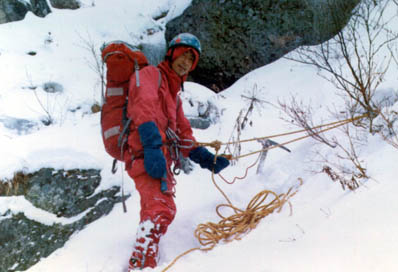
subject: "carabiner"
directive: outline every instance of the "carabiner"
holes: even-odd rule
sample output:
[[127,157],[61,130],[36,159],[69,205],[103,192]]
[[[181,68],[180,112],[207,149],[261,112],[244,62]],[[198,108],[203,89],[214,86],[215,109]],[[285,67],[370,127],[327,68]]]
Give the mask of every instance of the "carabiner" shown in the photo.
[[180,169],[177,165],[174,165],[173,168],[173,174],[175,175],[179,175],[181,171],[181,167]]
[[193,140],[189,139],[180,139],[180,142],[188,142],[190,144],[188,145],[181,144],[179,143],[177,146],[180,148],[186,149],[190,149],[190,148],[194,147],[195,143]]

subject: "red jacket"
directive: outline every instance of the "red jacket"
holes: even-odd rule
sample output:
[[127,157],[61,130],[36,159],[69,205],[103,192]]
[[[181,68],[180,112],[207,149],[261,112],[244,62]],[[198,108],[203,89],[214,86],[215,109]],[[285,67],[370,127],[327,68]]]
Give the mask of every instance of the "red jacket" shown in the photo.
[[[140,86],[136,87],[136,76],[134,75],[130,78],[129,95],[129,100],[127,109],[128,113],[128,117],[132,119],[130,134],[128,140],[129,149],[130,153],[137,157],[141,155],[143,150],[137,128],[142,124],[146,122],[153,121],[157,126],[161,135],[164,144],[162,149],[169,164],[171,164],[170,155],[166,146],[167,141],[165,131],[169,127],[182,139],[188,139],[196,141],[192,134],[192,129],[184,114],[181,99],[177,96],[186,77],[182,78],[177,75],[172,69],[167,61],[162,61],[157,68],[154,66],[148,66],[139,71],[139,80]],[[184,156],[187,157],[191,149],[180,149]],[[159,70],[161,75],[161,84],[159,88]]]

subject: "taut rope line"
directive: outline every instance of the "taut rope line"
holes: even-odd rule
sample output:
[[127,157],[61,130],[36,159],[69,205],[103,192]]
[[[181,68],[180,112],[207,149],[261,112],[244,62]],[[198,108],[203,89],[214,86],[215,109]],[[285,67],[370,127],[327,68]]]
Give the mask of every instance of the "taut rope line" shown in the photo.
[[[315,134],[319,134],[333,129],[359,120],[368,116],[368,113],[352,118],[350,118],[316,126],[309,129],[310,130],[318,129],[323,127],[327,127],[315,133],[310,133],[304,136],[299,137],[286,142],[268,147],[265,149],[263,149],[246,154],[234,157],[230,155],[222,155],[230,160],[234,160],[245,157],[249,156],[282,146],[308,138]],[[291,135],[308,131],[308,129],[304,129],[291,132],[273,135],[248,139],[245,140],[235,141],[223,143],[219,141],[207,142],[209,143],[203,142],[196,143],[200,146],[208,146],[214,148],[217,152],[221,147],[222,145],[226,145],[242,143],[278,137]]]

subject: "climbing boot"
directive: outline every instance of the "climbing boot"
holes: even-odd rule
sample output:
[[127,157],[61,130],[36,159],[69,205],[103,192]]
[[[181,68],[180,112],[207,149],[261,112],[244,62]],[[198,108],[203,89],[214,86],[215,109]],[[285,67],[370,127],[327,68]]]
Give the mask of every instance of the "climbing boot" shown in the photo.
[[129,261],[129,271],[134,271],[143,269],[147,267],[155,268],[157,264],[158,248],[159,238],[160,240],[160,234],[156,231],[155,226],[152,222],[148,221],[140,223],[137,233],[137,237],[133,251]]

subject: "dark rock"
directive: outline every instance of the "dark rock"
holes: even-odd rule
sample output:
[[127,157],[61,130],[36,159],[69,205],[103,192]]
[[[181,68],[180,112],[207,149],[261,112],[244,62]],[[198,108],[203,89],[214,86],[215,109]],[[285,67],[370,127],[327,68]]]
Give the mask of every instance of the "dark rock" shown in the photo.
[[210,126],[212,122],[211,121],[209,118],[195,117],[187,116],[187,118],[189,121],[192,128],[201,129],[206,129]]
[[17,173],[12,180],[0,182],[0,196],[4,197],[16,195],[23,196],[36,207],[54,214],[59,217],[69,218],[86,212],[82,218],[69,224],[54,223],[50,225],[46,225],[28,218],[22,213],[13,214],[10,209],[4,214],[0,214],[0,271],[18,271],[25,270],[36,263],[42,258],[46,257],[58,248],[62,247],[72,234],[82,229],[88,224],[109,213],[113,208],[115,204],[122,201],[122,197],[118,195],[120,188],[116,186],[93,194],[101,182],[100,171],[95,169],[81,170],[77,169],[68,171],[45,168],[31,174]]
[[50,3],[52,7],[60,9],[77,9],[81,7],[81,2],[78,0],[50,0]]
[[30,9],[31,7],[23,2],[16,0],[4,0],[0,1],[0,13],[2,14],[0,23],[4,23],[14,21],[18,21],[24,19],[26,14]]
[[192,80],[208,87],[217,92],[231,86],[234,82],[247,73],[257,68],[273,62],[289,52],[302,45],[312,45],[319,44],[331,38],[347,24],[353,10],[360,0],[255,0],[248,1],[234,0],[211,0],[207,1],[193,0],[191,4],[180,17],[174,19],[167,24],[166,38],[169,42],[176,34],[183,32],[191,32],[201,40],[203,52],[197,69],[190,74]]
[[55,224],[51,226],[44,225],[29,219],[23,213],[18,213],[0,221],[0,271],[20,271],[25,270],[45,257],[49,255],[58,248],[62,247],[67,240],[73,233],[73,226],[64,226],[60,224]]
[[102,197],[100,193],[94,197],[90,197],[94,192],[95,188],[100,184],[101,178],[98,171],[93,169],[89,170],[73,170],[67,171],[61,170],[55,171],[48,168],[44,168],[35,173],[31,178],[24,197],[31,202],[34,206],[55,214],[58,216],[70,217],[78,214],[95,204],[98,199]]
[[31,10],[36,16],[40,17],[44,17],[50,13],[51,13],[51,10],[49,6],[48,5],[46,0],[30,0],[31,4]]
[[18,21],[24,19],[28,11],[33,12],[36,16],[43,17],[51,13],[51,9],[48,5],[46,0],[30,0],[30,2],[26,2],[17,0],[0,0],[0,24],[14,21]]
[[194,108],[197,113],[193,114],[185,115],[191,124],[192,128],[201,129],[206,129],[212,124],[217,123],[220,117],[221,113],[216,104],[214,104],[211,100],[203,101],[198,101],[189,98],[183,101],[188,106]]

